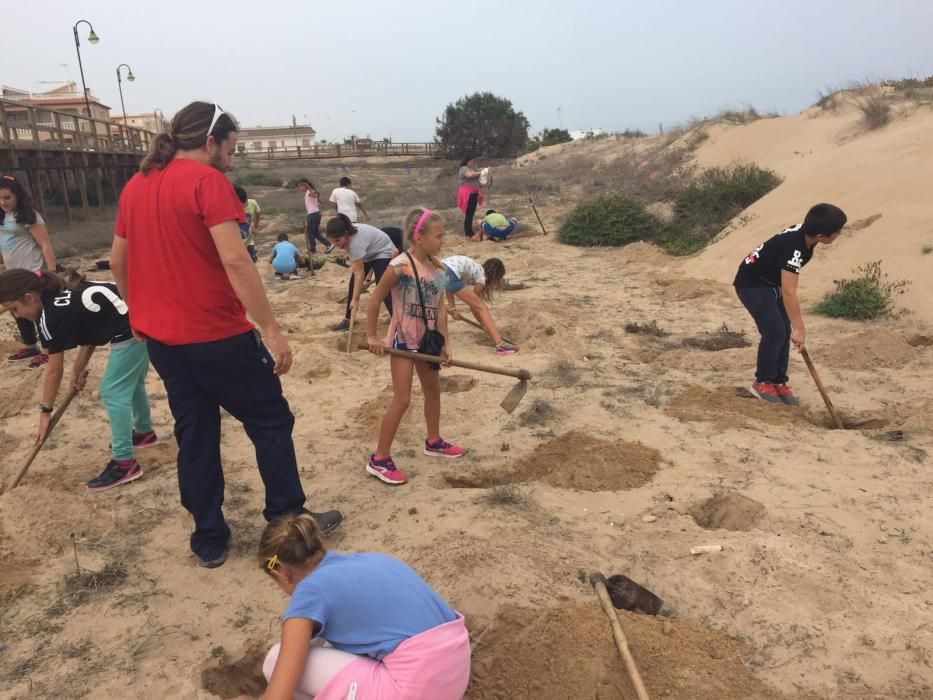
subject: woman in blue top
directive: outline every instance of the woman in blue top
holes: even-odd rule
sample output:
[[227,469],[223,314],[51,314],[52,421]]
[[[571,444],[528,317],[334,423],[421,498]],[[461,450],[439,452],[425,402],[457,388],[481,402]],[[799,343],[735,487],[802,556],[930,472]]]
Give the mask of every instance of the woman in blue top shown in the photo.
[[[459,700],[466,690],[470,672],[470,643],[463,619],[410,567],[391,556],[375,553],[344,554],[325,551],[316,522],[308,513],[278,518],[267,525],[259,545],[259,563],[290,598],[282,626],[282,641],[271,649],[262,669],[269,682],[263,700],[312,697],[316,700],[334,700],[355,697],[370,700]],[[392,603],[386,606],[384,594],[389,594]],[[312,643],[313,638],[327,643],[323,645]]]

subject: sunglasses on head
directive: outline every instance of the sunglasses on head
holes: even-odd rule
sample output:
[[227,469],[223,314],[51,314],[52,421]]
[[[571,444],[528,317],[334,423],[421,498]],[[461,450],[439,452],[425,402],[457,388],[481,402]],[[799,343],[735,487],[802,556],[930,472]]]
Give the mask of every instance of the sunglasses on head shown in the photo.
[[221,115],[225,113],[223,109],[219,105],[215,103],[214,106],[214,114],[209,127],[207,131],[207,136],[210,136],[215,126]]

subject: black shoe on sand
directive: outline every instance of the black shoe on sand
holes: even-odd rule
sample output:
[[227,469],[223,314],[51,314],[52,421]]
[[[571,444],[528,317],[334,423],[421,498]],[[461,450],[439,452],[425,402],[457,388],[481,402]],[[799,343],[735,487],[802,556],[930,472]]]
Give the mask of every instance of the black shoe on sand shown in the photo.
[[322,512],[314,512],[303,509],[304,512],[310,515],[314,518],[321,530],[322,534],[327,535],[336,529],[342,521],[343,517],[339,511],[333,510]]

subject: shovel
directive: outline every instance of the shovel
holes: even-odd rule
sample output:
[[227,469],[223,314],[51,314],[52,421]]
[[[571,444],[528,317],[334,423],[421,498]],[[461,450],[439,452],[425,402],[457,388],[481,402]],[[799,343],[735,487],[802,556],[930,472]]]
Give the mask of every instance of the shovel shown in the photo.
[[[5,491],[8,492],[17,486],[25,475],[32,463],[58,423],[62,415],[78,392],[73,387],[67,394],[60,405],[51,416],[45,439],[40,443],[35,445],[27,460],[17,473],[9,483]],[[85,370],[82,375],[85,379],[88,375],[88,371]]]
[[[516,370],[485,365],[455,359],[448,362],[451,366],[514,377],[520,380],[508,393],[500,405],[505,411],[511,414],[521,401],[527,392],[528,382],[532,376],[528,370],[522,369]],[[417,361],[422,361],[441,365],[448,364],[444,359],[438,356],[388,348],[384,348],[384,352],[391,355]],[[363,350],[368,350],[368,344],[360,343],[357,347]]]
[[549,235],[544,225],[533,201],[529,195],[528,199],[530,203],[534,213],[544,234]]
[[823,384],[811,359],[805,347],[800,352],[823,400],[835,424],[838,429],[846,429],[841,419],[833,405]]
[[593,572],[590,576],[590,583],[594,588],[600,601],[603,610],[609,620],[618,651],[622,657],[628,675],[636,692],[638,700],[649,700],[648,694],[635,661],[628,646],[626,637],[613,606],[610,593],[607,588],[607,580],[601,572]]
[[[461,314],[453,318],[455,318],[485,332],[485,330],[481,324],[465,317]],[[510,340],[502,336],[502,340],[507,343],[511,345],[517,345]]]

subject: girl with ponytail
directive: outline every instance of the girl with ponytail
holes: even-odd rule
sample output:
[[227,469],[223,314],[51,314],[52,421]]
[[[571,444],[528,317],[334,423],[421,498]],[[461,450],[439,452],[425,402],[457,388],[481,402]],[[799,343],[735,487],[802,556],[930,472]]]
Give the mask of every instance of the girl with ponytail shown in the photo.
[[[9,270],[22,269],[32,272],[56,269],[56,259],[43,218],[31,205],[29,194],[18,180],[11,175],[1,175],[0,180],[0,249],[5,267]],[[36,323],[24,318],[17,318],[16,322],[24,346],[7,358],[12,362],[29,359],[29,368],[41,367],[47,360],[47,355],[40,351]]]
[[[437,258],[444,239],[444,222],[440,215],[424,207],[411,211],[402,225],[411,247],[393,260],[369,299],[367,313],[367,333],[370,352],[382,354],[387,343],[394,349],[437,355],[449,360],[451,353],[443,295],[447,285],[447,272]],[[407,476],[395,465],[390,453],[397,429],[409,406],[413,376],[416,370],[422,387],[427,434],[422,451],[427,457],[458,458],[466,454],[463,448],[445,441],[440,435],[440,383],[437,365],[393,355],[390,359],[393,393],[393,399],[382,420],[376,450],[371,456],[366,467],[366,472],[391,485],[406,484]],[[379,304],[391,294],[393,312],[385,343],[376,336]]]
[[[338,700],[355,697],[371,700],[460,700],[466,690],[470,673],[470,642],[464,619],[407,564],[384,554],[368,552],[349,554],[326,551],[317,523],[308,513],[279,517],[267,525],[259,544],[259,565],[290,598],[283,618],[281,641],[270,650],[262,668],[269,685],[263,697]],[[326,642],[326,647],[311,640]]]
[[31,272],[20,268],[0,273],[0,303],[17,318],[38,322],[43,344],[48,349],[48,363],[44,374],[36,443],[41,443],[47,437],[50,419],[64,374],[64,352],[78,347],[69,382],[76,392],[85,388],[84,370],[97,346],[110,345],[110,353],[100,384],[101,399],[107,412],[111,430],[111,458],[99,476],[87,482],[88,491],[103,491],[139,478],[144,472],[134,457],[134,449],[156,445],[158,439],[152,428],[149,404],[145,384],[149,363],[145,345],[134,339],[130,327],[127,307],[113,283],[89,282],[72,271],[66,278],[49,271]]

